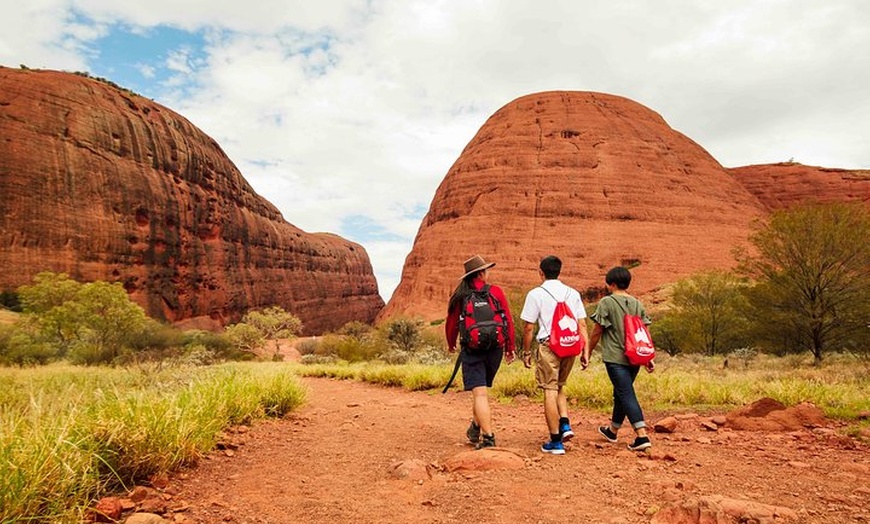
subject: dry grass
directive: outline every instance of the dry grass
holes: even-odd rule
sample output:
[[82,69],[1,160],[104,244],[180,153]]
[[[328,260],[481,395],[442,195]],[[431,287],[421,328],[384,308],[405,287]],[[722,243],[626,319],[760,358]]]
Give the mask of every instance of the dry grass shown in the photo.
[[19,314],[15,312],[0,308],[0,324],[14,324],[18,320]]

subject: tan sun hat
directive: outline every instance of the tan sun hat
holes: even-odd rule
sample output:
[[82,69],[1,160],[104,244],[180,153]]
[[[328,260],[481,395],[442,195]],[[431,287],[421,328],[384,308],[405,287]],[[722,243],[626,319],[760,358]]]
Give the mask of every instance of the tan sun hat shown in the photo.
[[464,262],[465,274],[459,279],[461,280],[473,273],[487,269],[495,266],[495,263],[488,263],[479,255],[475,255]]

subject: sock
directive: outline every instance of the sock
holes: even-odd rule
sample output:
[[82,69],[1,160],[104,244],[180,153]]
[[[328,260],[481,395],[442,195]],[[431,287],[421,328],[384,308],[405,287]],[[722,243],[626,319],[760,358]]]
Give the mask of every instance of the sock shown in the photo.
[[560,433],[556,433],[558,434],[550,434],[551,443],[552,442],[560,442],[562,441],[562,437]]
[[568,425],[570,424],[569,419],[568,417],[560,417],[559,421],[559,425],[561,426],[564,425]]

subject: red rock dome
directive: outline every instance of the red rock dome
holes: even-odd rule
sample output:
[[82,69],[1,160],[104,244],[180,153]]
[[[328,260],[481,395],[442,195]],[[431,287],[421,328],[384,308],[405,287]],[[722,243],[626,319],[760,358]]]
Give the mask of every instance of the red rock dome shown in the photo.
[[214,325],[237,320],[248,310],[277,304],[300,317],[308,334],[336,328],[352,320],[371,322],[383,305],[367,253],[361,246],[332,234],[309,234],[286,222],[274,206],[256,194],[215,141],[178,114],[150,100],[105,82],[70,73],[0,68],[0,268],[0,290],[15,289],[41,271],[65,272],[77,280],[121,281],[131,296],[153,317],[173,321],[203,320]]
[[564,259],[563,281],[581,290],[586,300],[595,299],[607,269],[616,265],[634,266],[631,292],[642,295],[701,269],[733,267],[732,247],[746,243],[750,222],[764,212],[761,203],[699,145],[670,127],[660,115],[631,100],[607,94],[563,91],[532,94],[509,103],[490,117],[456,160],[438,189],[406,260],[400,284],[379,318],[414,313],[431,320],[445,317],[447,300],[462,273],[462,261],[476,253],[497,264],[491,273],[493,282],[520,294],[540,283],[537,272],[540,258],[554,253]]

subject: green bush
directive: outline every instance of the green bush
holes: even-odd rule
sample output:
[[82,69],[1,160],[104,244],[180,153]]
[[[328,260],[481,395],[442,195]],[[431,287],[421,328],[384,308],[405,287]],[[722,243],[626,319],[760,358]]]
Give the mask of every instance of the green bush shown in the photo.
[[319,344],[318,339],[311,337],[313,338],[307,338],[298,342],[295,346],[300,355],[304,356],[309,355],[313,355],[317,349]]
[[347,336],[359,340],[361,340],[373,331],[370,325],[357,321],[350,321],[338,330],[338,334]]

